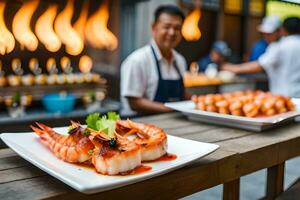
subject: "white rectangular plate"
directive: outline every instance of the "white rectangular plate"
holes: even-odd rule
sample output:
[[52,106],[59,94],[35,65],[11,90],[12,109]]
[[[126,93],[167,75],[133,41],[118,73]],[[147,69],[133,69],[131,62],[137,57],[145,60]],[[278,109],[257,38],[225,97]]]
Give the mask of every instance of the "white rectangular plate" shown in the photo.
[[203,111],[195,109],[195,104],[191,101],[185,101],[170,103],[165,103],[166,106],[174,110],[182,112],[185,115],[192,120],[199,121],[207,123],[227,126],[234,127],[251,130],[256,131],[260,131],[280,125],[289,121],[293,120],[300,115],[300,99],[292,98],[293,102],[295,103],[296,107],[295,111],[291,111],[289,112],[276,115],[269,117],[261,117],[253,118],[241,116],[237,116],[212,112]]
[[[96,173],[95,170],[64,162],[56,157],[48,148],[41,143],[39,138],[33,133],[2,133],[0,136],[3,141],[12,149],[22,157],[36,166],[70,186],[79,191],[88,194],[104,191],[134,183],[154,177],[169,172],[185,165],[216,150],[219,146],[214,144],[198,142],[168,135],[168,152],[177,155],[177,159],[170,161],[165,161],[145,163],[145,165],[152,167],[152,170],[139,174],[123,176],[107,176]],[[66,132],[67,128],[63,127],[55,129],[61,133]]]

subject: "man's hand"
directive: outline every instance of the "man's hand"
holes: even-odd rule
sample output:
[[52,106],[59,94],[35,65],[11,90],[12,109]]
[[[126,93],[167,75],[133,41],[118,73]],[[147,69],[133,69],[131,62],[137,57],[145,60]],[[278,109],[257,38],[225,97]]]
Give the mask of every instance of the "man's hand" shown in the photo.
[[221,70],[231,71],[232,72],[238,74],[256,73],[263,71],[263,69],[259,64],[257,61],[252,61],[254,62],[250,62],[239,64],[225,64],[221,66]]
[[221,70],[229,71],[235,73],[240,73],[238,72],[239,70],[239,66],[237,65],[232,64],[228,63],[225,63],[227,64],[223,64],[221,67]]
[[146,114],[151,114],[160,113],[171,112],[172,110],[164,105],[163,103],[152,101],[148,99],[144,98],[132,97],[127,97],[131,109],[139,113]]

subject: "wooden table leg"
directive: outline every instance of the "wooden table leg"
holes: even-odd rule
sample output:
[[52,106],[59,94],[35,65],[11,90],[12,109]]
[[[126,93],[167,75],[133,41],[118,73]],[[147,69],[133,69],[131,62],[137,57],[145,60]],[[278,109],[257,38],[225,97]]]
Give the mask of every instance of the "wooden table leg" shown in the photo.
[[282,163],[277,165],[269,168],[267,170],[267,180],[266,197],[263,199],[273,199],[283,192],[284,182],[284,174],[285,162]]
[[239,178],[234,180],[223,184],[223,200],[237,200],[239,199],[240,187],[240,180]]

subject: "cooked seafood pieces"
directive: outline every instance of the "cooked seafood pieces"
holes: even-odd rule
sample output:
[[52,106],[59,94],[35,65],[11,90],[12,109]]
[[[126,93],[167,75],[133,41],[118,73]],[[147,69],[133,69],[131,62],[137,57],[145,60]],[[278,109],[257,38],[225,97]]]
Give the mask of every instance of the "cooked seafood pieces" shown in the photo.
[[92,162],[98,172],[102,174],[114,175],[131,170],[132,170],[141,165],[141,150],[140,146],[124,137],[120,136],[121,135],[116,134],[116,140],[110,138],[106,135],[101,132],[92,131],[89,137],[95,146],[92,156]]
[[69,132],[69,135],[63,135],[56,132],[51,128],[41,123],[36,123],[38,127],[30,126],[33,131],[38,135],[43,143],[50,148],[51,151],[59,158],[64,161],[72,163],[80,163],[85,162],[91,159],[91,154],[87,153],[95,147],[88,137],[84,133],[84,129],[78,123],[72,122],[73,130]]
[[[30,126],[35,133],[39,136],[41,140],[58,158],[71,163],[81,163],[86,162],[90,163],[95,167],[97,172],[108,175],[114,175],[129,171],[134,169],[142,164],[142,161],[151,161],[159,158],[167,153],[167,137],[163,130],[152,125],[137,123],[127,120],[117,120],[113,136],[110,136],[104,132],[99,130],[94,130],[90,128],[84,128],[78,123],[73,122],[69,131],[69,135],[63,135],[54,131],[53,129],[41,123],[36,123],[38,127]],[[137,135],[134,139],[130,139],[129,136],[135,134]]]
[[192,96],[192,100],[195,104],[196,109],[212,112],[217,112],[223,114],[229,114],[239,116],[255,117],[262,116],[270,116],[294,110],[294,105],[290,97],[284,96],[274,95],[270,92],[254,91],[236,91],[236,92],[220,94],[194,95]]
[[133,141],[141,146],[142,161],[151,161],[157,159],[161,157],[167,153],[167,138],[166,133],[163,131],[164,130],[153,125],[138,123],[134,122],[130,120],[119,120],[118,119],[116,128],[118,133],[126,137],[133,135],[137,136],[133,139]]

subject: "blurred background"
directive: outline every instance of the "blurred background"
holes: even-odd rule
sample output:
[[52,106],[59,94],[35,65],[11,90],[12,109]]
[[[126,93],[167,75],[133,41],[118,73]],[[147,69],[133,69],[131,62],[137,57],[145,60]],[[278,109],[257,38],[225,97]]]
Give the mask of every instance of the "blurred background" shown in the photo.
[[[160,1],[148,0],[88,0],[1,0],[0,5],[0,120],[6,131],[14,121],[28,123],[38,119],[64,124],[64,119],[73,118],[81,120],[87,113],[95,111],[104,112],[111,110],[117,111],[121,108],[120,101],[120,64],[132,51],[147,44],[151,38],[151,24],[153,20],[153,12],[161,4],[176,4],[183,10],[196,32],[196,36],[186,36],[176,49],[185,57],[192,73],[196,61],[208,54],[215,41],[221,40],[226,42],[231,51],[229,62],[238,63],[248,60],[251,46],[262,37],[257,27],[265,16],[278,15],[282,20],[288,16],[300,15],[300,1],[258,0],[167,0]],[[251,76],[242,76],[233,81],[229,78],[220,80],[209,74],[185,77],[185,86],[193,93],[201,93],[222,92],[243,89],[257,89],[268,90],[266,77],[262,74]],[[70,109],[63,110],[54,106],[62,102]]]

